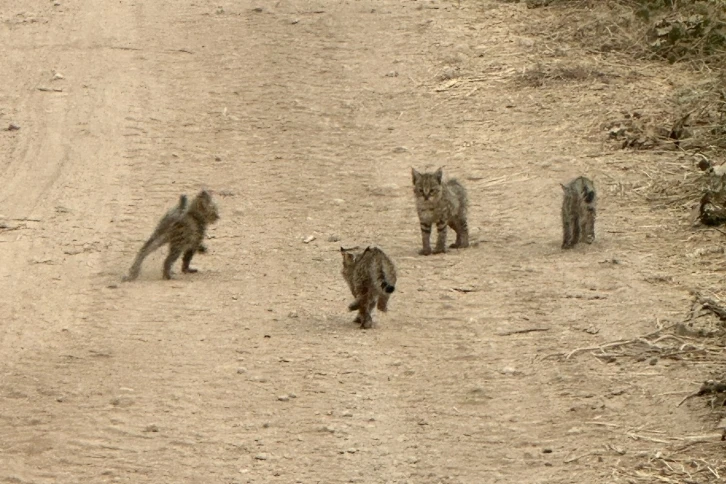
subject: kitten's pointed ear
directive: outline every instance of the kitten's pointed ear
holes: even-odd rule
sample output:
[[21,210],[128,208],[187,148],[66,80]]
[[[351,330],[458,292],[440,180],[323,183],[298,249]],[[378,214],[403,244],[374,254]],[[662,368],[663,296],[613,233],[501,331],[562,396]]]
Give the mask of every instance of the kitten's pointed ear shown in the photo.
[[435,172],[435,176],[438,182],[440,183],[442,182],[443,174],[442,168],[440,168]]
[[419,172],[412,167],[411,169],[412,171],[412,176],[413,184],[415,185],[420,177],[421,176]]

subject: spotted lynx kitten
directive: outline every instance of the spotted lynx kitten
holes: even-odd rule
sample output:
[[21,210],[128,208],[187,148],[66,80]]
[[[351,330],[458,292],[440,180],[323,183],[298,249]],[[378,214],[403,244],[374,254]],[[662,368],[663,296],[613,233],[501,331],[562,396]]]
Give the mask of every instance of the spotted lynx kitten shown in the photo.
[[342,274],[348,285],[355,300],[347,307],[351,311],[359,310],[354,322],[361,324],[361,328],[368,329],[373,326],[372,313],[376,306],[381,312],[386,312],[389,298],[395,289],[396,279],[396,269],[390,258],[380,249],[376,247],[368,247],[361,253],[353,253],[351,249],[345,249],[341,247],[343,262]]
[[564,192],[564,198],[562,208],[563,236],[562,249],[568,249],[581,241],[591,244],[595,238],[594,228],[596,213],[596,194],[593,182],[585,177],[578,177],[566,185],[561,185]]
[[171,267],[178,258],[183,255],[182,264],[182,273],[193,273],[198,271],[190,267],[191,260],[196,252],[206,252],[206,248],[202,243],[205,236],[207,225],[214,223],[219,219],[218,210],[210,195],[206,190],[202,190],[189,204],[186,195],[182,195],[177,206],[167,212],[158,224],[152,235],[142,247],[138,253],[133,264],[124,280],[129,281],[135,280],[138,276],[144,259],[153,252],[164,245],[169,244],[169,253],[163,264],[163,279],[171,279]]
[[467,208],[468,204],[466,190],[457,180],[453,179],[443,182],[443,173],[441,167],[435,173],[420,173],[412,168],[413,184],[417,210],[420,222],[423,247],[419,253],[423,255],[431,255],[430,237],[432,229],[432,224],[436,224],[438,235],[433,254],[446,252],[446,244],[447,226],[452,228],[456,233],[456,242],[449,247],[454,248],[464,248],[469,246],[469,241],[467,219]]

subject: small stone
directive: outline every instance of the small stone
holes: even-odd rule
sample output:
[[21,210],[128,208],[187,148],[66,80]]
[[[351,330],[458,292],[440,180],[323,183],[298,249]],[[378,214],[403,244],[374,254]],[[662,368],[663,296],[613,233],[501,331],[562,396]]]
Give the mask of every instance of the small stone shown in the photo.
[[247,369],[243,367],[241,367],[237,369],[237,373],[239,374],[243,374],[247,372]]
[[386,77],[398,77],[399,75],[399,73],[398,72],[394,70],[395,71],[391,71],[385,74]]
[[288,313],[288,317],[294,319],[299,317],[298,312],[293,310]]
[[159,432],[159,427],[155,424],[151,424],[147,426],[146,426],[144,430],[144,432]]
[[256,7],[252,9],[253,11],[258,13],[263,12],[263,8],[261,7]]
[[16,124],[12,123],[10,123],[7,129],[7,131],[15,131],[20,129],[20,126]]
[[516,373],[517,373],[515,368],[513,367],[505,367],[501,370],[500,371],[501,373],[507,375],[512,375]]
[[330,235],[327,240],[329,242],[336,242],[340,241],[340,237],[337,235]]
[[353,415],[353,413],[351,411],[347,410],[342,413],[343,418],[344,417],[352,417]]
[[552,449],[546,448],[541,451],[546,454],[552,453],[553,451]]
[[350,448],[345,451],[348,453],[353,454],[357,452],[357,449],[355,448]]
[[287,395],[291,398],[297,398],[297,395],[294,393],[290,393]]
[[266,422],[262,424],[263,428],[268,428],[270,427],[270,423],[268,422]]
[[64,79],[64,76],[60,73],[55,73],[52,79],[53,80],[60,80]]
[[386,184],[382,184],[382,185],[370,188],[370,192],[374,195],[379,196],[396,196],[398,189],[399,191],[399,186],[394,183],[390,183]]
[[215,161],[222,161],[221,157],[220,156],[216,156],[214,157]]
[[316,237],[314,235],[310,235],[303,239],[303,243],[307,244],[313,241]]
[[403,153],[408,152],[408,149],[406,147],[400,146],[393,149],[394,154],[395,153]]
[[260,454],[255,455],[255,459],[264,461],[269,459],[269,455],[264,453],[260,453]]
[[280,395],[282,396],[278,396],[278,400],[281,401],[289,401],[289,396],[287,395]]
[[654,357],[649,360],[649,365],[654,366],[658,363],[658,357]]

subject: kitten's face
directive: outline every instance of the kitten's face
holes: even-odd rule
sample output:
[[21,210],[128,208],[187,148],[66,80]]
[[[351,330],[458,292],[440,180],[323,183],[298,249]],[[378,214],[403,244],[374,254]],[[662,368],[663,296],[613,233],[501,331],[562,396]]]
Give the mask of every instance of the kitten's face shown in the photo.
[[427,201],[436,202],[441,198],[442,188],[442,170],[440,169],[433,173],[420,173],[415,170],[412,170],[414,189],[414,193],[416,197]]
[[198,207],[199,211],[208,223],[214,223],[220,218],[217,206],[211,198],[211,195],[204,189],[197,197],[198,203]]

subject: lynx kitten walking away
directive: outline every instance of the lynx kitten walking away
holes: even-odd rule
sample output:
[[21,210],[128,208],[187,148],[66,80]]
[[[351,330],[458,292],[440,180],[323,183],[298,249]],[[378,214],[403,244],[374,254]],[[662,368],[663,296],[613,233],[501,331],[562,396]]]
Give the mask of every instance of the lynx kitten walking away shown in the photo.
[[441,167],[435,173],[420,173],[412,168],[414,191],[417,210],[420,222],[423,247],[419,254],[426,255],[431,254],[430,237],[432,228],[432,224],[436,224],[438,235],[436,245],[432,253],[441,253],[446,251],[446,244],[447,226],[452,228],[456,233],[456,242],[449,247],[454,248],[464,248],[469,246],[468,228],[467,221],[467,196],[465,188],[454,178],[442,183],[443,173]]
[[341,247],[343,262],[342,274],[348,285],[355,299],[348,307],[350,311],[360,311],[354,321],[366,329],[373,327],[372,313],[375,307],[386,313],[388,300],[395,289],[396,279],[396,269],[389,257],[380,249],[376,247],[368,247],[360,254],[351,253],[352,249],[345,249]]
[[596,213],[596,192],[592,181],[585,177],[578,177],[566,185],[561,185],[564,192],[564,198],[562,208],[563,236],[562,249],[570,249],[584,237],[584,242],[591,244],[595,238],[594,228]]
[[171,267],[178,258],[183,255],[182,264],[182,272],[191,274],[197,270],[190,267],[190,261],[196,252],[206,252],[206,248],[202,243],[205,236],[207,225],[215,222],[219,219],[218,210],[210,195],[206,190],[203,190],[188,204],[186,195],[182,195],[177,206],[172,209],[162,218],[151,236],[139,251],[125,281],[132,281],[138,277],[142,263],[146,257],[163,245],[169,244],[169,252],[163,266],[163,279],[171,279]]

